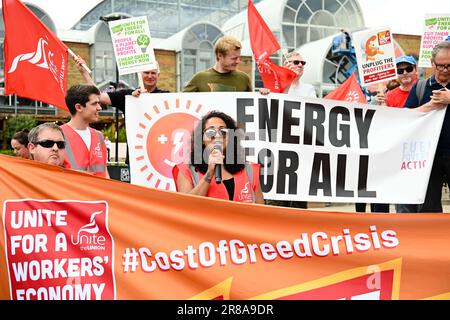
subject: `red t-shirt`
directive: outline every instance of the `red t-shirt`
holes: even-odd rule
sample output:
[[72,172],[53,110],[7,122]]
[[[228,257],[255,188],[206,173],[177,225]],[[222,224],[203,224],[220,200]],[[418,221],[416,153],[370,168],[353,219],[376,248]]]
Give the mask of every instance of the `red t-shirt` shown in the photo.
[[405,101],[406,101],[410,91],[406,91],[402,90],[399,86],[393,90],[387,92],[386,97],[386,105],[390,107],[403,108]]

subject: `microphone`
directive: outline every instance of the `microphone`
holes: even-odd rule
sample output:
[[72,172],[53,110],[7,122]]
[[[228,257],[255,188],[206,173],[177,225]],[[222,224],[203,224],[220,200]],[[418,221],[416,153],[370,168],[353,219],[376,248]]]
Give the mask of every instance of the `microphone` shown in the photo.
[[[215,180],[217,184],[220,184],[222,181],[221,168],[221,164],[216,164],[215,167]],[[222,148],[221,143],[217,143],[213,145],[213,150],[219,150],[222,154]]]

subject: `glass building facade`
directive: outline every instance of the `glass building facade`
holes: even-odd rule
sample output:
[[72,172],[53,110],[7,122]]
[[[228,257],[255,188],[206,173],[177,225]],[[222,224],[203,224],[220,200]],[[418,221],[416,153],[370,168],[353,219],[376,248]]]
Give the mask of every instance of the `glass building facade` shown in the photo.
[[282,29],[282,41],[281,46],[289,51],[291,51],[306,43],[313,41],[322,39],[337,33],[342,29],[353,29],[363,27],[363,22],[362,13],[356,1],[352,0],[288,0],[283,10]]
[[[104,0],[83,15],[79,21],[72,28],[73,30],[86,31],[94,27],[94,41],[90,49],[90,58],[94,81],[102,88],[107,87],[110,81],[117,81],[115,60],[108,25],[99,18],[111,15],[118,15],[123,18],[146,15],[148,19],[152,37],[169,41],[172,37],[177,39],[177,55],[178,89],[182,88],[196,72],[212,66],[215,61],[213,49],[215,41],[224,34],[221,26],[247,8],[247,0]],[[275,63],[282,64],[282,52],[287,52],[307,43],[338,33],[340,29],[354,29],[363,27],[362,13],[356,0],[254,0],[253,3],[265,2],[267,12],[259,12],[266,17],[273,17],[277,23],[272,31],[283,49],[272,57]],[[55,32],[55,25],[47,14],[33,5],[28,5],[39,18]],[[120,76],[120,80],[131,87],[137,86],[137,80],[135,75]],[[262,81],[255,67],[255,88],[262,87]],[[247,21],[246,13],[239,22],[242,27]],[[0,62],[3,66],[3,50],[0,51]],[[4,27],[1,23],[0,36],[4,35]],[[249,36],[242,32],[244,42]]]
[[[83,17],[80,22],[73,28],[79,30],[87,30],[98,22],[99,17],[107,15],[111,13],[126,13],[132,16],[138,16],[147,15],[151,33],[153,37],[165,39],[173,35],[196,22],[201,21],[209,21],[220,26],[230,18],[243,10],[247,7],[247,0],[106,0],[99,4]],[[253,0],[255,4],[262,0]]]
[[[99,4],[83,16],[73,29],[78,30],[87,30],[98,23],[100,17],[115,14],[126,17],[147,15],[151,34],[153,38],[166,39],[184,30],[184,35],[182,39],[182,47],[179,58],[180,78],[179,88],[182,88],[196,72],[207,68],[213,65],[215,61],[213,49],[216,40],[223,35],[220,26],[233,16],[246,9],[248,0],[111,0],[105,0]],[[91,63],[94,70],[95,81],[103,88],[110,80],[115,78],[115,64],[112,44],[107,26],[104,24],[96,29],[95,42],[91,51]],[[128,75],[120,78],[127,84],[133,87],[137,85],[136,75]],[[255,0],[255,4],[262,0]]]

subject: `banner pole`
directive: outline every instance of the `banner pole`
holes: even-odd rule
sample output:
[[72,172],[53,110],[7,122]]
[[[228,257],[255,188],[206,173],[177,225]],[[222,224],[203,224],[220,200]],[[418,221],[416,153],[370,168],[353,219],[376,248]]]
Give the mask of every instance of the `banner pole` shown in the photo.
[[141,90],[144,90],[145,89],[143,80],[142,73],[140,72],[137,73],[138,76],[139,86]]
[[[68,52],[72,57],[72,58],[76,59],[78,56],[69,48],[68,47]],[[90,75],[92,72],[88,66],[87,68],[87,65],[83,63],[82,66]]]

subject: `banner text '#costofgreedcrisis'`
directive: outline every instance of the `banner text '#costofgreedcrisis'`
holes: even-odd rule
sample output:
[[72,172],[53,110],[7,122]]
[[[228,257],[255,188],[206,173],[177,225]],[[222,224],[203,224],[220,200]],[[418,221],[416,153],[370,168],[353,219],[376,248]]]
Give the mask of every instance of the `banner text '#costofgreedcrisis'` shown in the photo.
[[2,209],[0,236],[0,299],[78,300],[113,299],[433,299],[450,299],[449,273],[450,216],[446,214],[362,214],[319,212],[278,207],[238,203],[147,188],[105,179],[28,160],[0,155],[0,202]]

